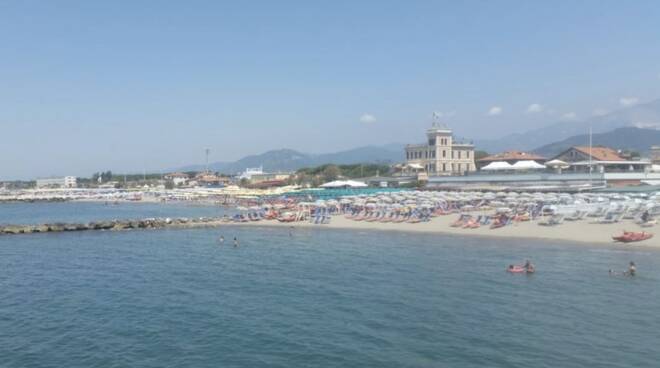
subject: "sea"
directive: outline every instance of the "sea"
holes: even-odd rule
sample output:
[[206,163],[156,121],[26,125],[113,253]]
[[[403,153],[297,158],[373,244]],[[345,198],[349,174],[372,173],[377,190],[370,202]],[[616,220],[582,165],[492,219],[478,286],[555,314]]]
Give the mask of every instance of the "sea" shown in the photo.
[[[658,367],[660,360],[660,251],[637,246],[573,244],[555,241],[496,239],[398,232],[336,230],[319,228],[286,228],[225,226],[218,228],[74,232],[0,236],[0,367],[461,367]],[[215,216],[224,213],[222,208],[179,204],[25,203],[0,205],[0,223],[76,222],[115,218]],[[505,273],[507,265],[528,259],[535,263],[538,272],[529,275]],[[607,270],[624,271],[631,260],[637,262],[637,277],[611,276]]]

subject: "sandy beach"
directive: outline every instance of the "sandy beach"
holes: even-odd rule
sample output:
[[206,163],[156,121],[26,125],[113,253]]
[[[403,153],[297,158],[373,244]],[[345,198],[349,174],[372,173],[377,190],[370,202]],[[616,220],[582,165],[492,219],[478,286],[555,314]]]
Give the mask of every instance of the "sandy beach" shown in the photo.
[[[273,220],[267,220],[243,223],[222,223],[222,225],[239,226],[264,226],[306,228],[317,228],[363,230],[396,231],[431,233],[471,236],[513,238],[542,239],[605,245],[623,245],[623,243],[614,242],[611,237],[624,231],[644,231],[656,234],[653,228],[642,228],[628,219],[614,224],[591,224],[588,220],[572,222],[565,222],[560,225],[550,227],[538,225],[537,221],[517,222],[512,225],[497,229],[491,229],[486,226],[475,229],[454,228],[449,225],[457,219],[458,215],[433,217],[430,222],[416,223],[382,223],[376,222],[354,221],[341,216],[334,216],[329,224],[320,225],[307,222],[284,223]],[[644,241],[626,244],[626,246],[643,247],[656,247],[660,249],[660,235]]]

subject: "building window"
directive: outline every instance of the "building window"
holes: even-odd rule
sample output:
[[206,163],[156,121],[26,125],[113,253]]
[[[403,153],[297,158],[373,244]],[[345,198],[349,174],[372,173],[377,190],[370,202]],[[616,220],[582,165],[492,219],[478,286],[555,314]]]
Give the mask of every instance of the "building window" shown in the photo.
[[444,162],[442,165],[442,171],[445,172],[446,170],[446,165]]
[[[461,152],[463,151],[458,151],[458,159],[461,159]],[[460,172],[460,167],[459,170]]]
[[470,156],[470,151],[466,151],[466,158],[468,158],[469,160]]
[[432,158],[436,158],[436,151],[434,151],[436,150],[432,151]]
[[442,152],[442,157],[445,158],[446,156],[446,152],[444,149]]
[[451,153],[451,157],[453,160],[454,156],[454,151],[452,151]]

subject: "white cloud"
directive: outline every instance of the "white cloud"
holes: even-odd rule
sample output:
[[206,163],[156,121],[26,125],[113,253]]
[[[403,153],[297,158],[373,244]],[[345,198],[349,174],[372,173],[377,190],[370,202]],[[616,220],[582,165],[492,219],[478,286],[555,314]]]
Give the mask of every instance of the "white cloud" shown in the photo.
[[622,106],[627,107],[635,105],[639,102],[639,99],[636,97],[623,97],[621,98],[620,98],[619,102]]
[[536,103],[529,105],[527,109],[527,113],[538,113],[543,111],[544,109],[545,108],[541,105],[537,103]]
[[566,113],[561,116],[561,120],[566,121],[573,121],[577,120],[578,117],[576,113],[574,112],[570,112]]
[[608,114],[608,111],[604,109],[600,108],[597,108],[593,110],[592,114],[595,116],[602,116]]
[[499,106],[494,106],[490,108],[487,114],[487,115],[492,116],[500,115],[503,111],[503,109]]
[[366,113],[362,114],[364,115],[361,115],[359,120],[364,123],[373,123],[377,121],[376,117],[374,115]]

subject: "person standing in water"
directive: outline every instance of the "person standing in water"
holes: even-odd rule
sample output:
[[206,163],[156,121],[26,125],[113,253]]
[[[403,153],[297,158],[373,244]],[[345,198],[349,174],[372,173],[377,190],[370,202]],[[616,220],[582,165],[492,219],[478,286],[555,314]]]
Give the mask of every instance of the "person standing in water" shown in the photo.
[[223,244],[225,240],[224,238],[225,237],[221,235],[219,239],[219,241],[222,245]]
[[636,266],[634,262],[632,261],[631,260],[629,264],[628,275],[631,276],[635,276],[636,274]]
[[237,237],[234,237],[233,244],[234,247],[238,247],[239,245],[239,243]]

